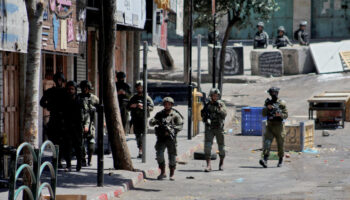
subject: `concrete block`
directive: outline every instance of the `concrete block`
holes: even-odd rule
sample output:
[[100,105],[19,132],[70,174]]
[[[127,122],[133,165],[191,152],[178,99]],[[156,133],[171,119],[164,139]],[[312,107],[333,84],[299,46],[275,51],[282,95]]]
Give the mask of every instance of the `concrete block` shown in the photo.
[[276,49],[271,50],[269,49],[255,49],[257,50],[252,50],[250,55],[251,61],[251,67],[252,75],[262,75],[271,76],[269,75],[276,76],[283,76],[283,59],[281,51],[280,51]]
[[[243,47],[241,46],[227,46],[226,49],[225,63],[224,70],[224,75],[243,75],[244,71],[243,54]],[[213,56],[213,45],[208,44],[208,68],[209,74],[212,74]],[[221,46],[217,46],[215,47],[216,57],[216,74],[218,74],[219,70],[219,65]]]
[[295,47],[286,47],[280,48],[281,53],[282,52],[283,56],[284,74],[287,75],[305,74],[310,73],[315,71],[315,67],[312,58],[310,51],[310,48],[306,46],[299,46]]

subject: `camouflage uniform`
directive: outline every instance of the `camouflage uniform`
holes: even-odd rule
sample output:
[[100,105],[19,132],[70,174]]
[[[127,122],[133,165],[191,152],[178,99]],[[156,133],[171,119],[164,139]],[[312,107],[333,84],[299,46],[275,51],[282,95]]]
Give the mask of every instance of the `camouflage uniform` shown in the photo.
[[301,21],[299,25],[300,28],[295,32],[294,37],[298,42],[299,40],[299,44],[305,46],[309,45],[309,41],[308,36],[309,38],[308,32],[307,34],[306,30],[303,30],[302,27],[306,27],[307,25],[307,21]]
[[[271,99],[267,99],[265,103],[265,107],[263,109],[262,114],[265,118],[267,115],[267,123],[266,132],[264,137],[263,156],[264,160],[260,160],[260,164],[265,167],[267,167],[267,161],[269,156],[271,145],[273,138],[276,138],[278,149],[279,162],[278,167],[282,165],[284,154],[284,139],[286,134],[284,125],[283,120],[288,119],[288,111],[285,102],[277,97]],[[279,88],[270,88],[269,93],[271,93],[271,90],[277,90],[277,95]],[[272,105],[273,109],[268,109],[268,105]],[[276,116],[276,112],[280,113],[281,116]]]
[[[182,131],[183,125],[183,118],[181,114],[175,109],[171,108],[170,112],[169,110],[164,109],[156,114],[154,118],[151,119],[149,123],[152,127],[157,125],[156,130],[157,141],[155,146],[156,152],[156,157],[159,167],[161,170],[161,175],[165,176],[165,163],[164,152],[166,148],[168,152],[169,166],[171,173],[170,178],[172,178],[174,171],[176,167],[177,145],[176,137],[178,132]],[[169,100],[173,105],[173,99],[168,97],[167,96],[163,102]],[[162,179],[159,176],[158,179]]]
[[286,47],[287,45],[291,45],[292,47],[292,44],[289,39],[286,35],[282,35],[284,36],[278,36],[275,40],[273,46],[273,47],[277,47],[277,49],[281,48],[282,47]]
[[[203,121],[205,122],[205,145],[204,150],[206,159],[210,159],[211,155],[211,151],[214,137],[216,137],[217,142],[218,144],[219,154],[221,158],[225,158],[225,154],[224,131],[224,124],[225,118],[227,114],[226,109],[226,107],[223,101],[219,100],[216,102],[208,102],[205,106],[201,113]],[[207,121],[210,120],[210,122]]]
[[[254,49],[263,49],[268,47],[269,39],[269,38],[268,34],[264,31],[263,30],[261,31],[256,32],[256,33],[254,37],[254,46],[253,44]],[[264,23],[263,22],[259,22],[257,26],[257,27],[261,26],[259,27],[264,27]]]
[[93,152],[94,154],[95,142],[95,133],[94,118],[97,107],[99,103],[99,101],[98,97],[92,94],[86,94],[80,93],[79,96],[81,111],[82,127],[83,129],[88,128],[89,130],[87,134],[83,132],[83,136],[82,157],[82,162],[85,163],[86,153],[85,147],[85,143],[87,144],[88,161],[90,163]]
[[[144,133],[144,110],[137,107],[135,108],[133,108],[129,107],[133,104],[137,104],[141,103],[143,104],[144,99],[143,95],[141,95],[135,94],[130,100],[127,106],[131,112],[131,125],[132,123],[134,133],[136,137],[137,145],[139,149],[142,149],[142,136]],[[153,111],[154,104],[152,99],[148,96],[147,97],[148,117],[150,116],[150,112]]]
[[[280,110],[282,111],[281,115],[283,116],[279,117],[268,117],[266,131],[264,138],[264,146],[263,155],[265,155],[269,156],[270,149],[274,136],[276,140],[278,147],[278,156],[283,159],[284,153],[284,139],[286,134],[283,122],[284,119],[287,119],[288,115],[286,104],[283,100],[279,99],[276,101],[276,105],[278,105]],[[262,115],[265,117],[269,115],[268,113],[268,109],[266,106],[263,108]]]

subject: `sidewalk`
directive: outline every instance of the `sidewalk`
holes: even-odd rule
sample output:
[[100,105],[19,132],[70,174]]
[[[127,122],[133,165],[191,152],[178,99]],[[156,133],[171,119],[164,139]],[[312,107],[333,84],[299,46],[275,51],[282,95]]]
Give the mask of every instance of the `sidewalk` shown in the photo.
[[[79,172],[75,172],[75,161],[73,161],[72,172],[67,173],[62,170],[59,170],[58,175],[57,188],[56,190],[57,194],[82,194],[87,195],[88,199],[99,200],[106,200],[113,199],[132,188],[139,183],[146,180],[144,178],[155,178],[158,176],[159,172],[157,163],[155,159],[155,151],[154,146],[156,141],[156,137],[153,133],[155,131],[148,131],[152,133],[147,135],[146,144],[147,149],[146,154],[147,158],[146,163],[141,163],[142,159],[137,159],[138,151],[134,135],[127,135],[127,142],[131,155],[134,167],[138,172],[133,172],[113,169],[113,162],[112,155],[105,155],[104,160],[104,187],[97,187],[97,156],[94,154],[92,167],[85,167]],[[201,134],[191,140],[187,140],[187,119],[186,106],[177,106],[177,109],[180,110],[185,118],[184,130],[180,132],[177,138],[178,140],[178,161],[187,161],[193,154],[193,152],[201,148],[203,144],[203,135]],[[8,191],[6,190],[0,189],[0,199],[8,199]],[[155,115],[161,108],[160,106],[156,106],[154,111],[151,113],[151,117]],[[48,193],[44,190],[44,194]]]

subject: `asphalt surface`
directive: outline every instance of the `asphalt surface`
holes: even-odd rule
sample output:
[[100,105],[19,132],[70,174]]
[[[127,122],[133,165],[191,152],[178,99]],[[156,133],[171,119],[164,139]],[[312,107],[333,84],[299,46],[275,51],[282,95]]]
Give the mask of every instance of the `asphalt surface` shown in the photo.
[[[235,129],[232,133],[225,135],[227,156],[224,171],[215,171],[218,167],[218,160],[213,162],[214,172],[204,173],[205,161],[191,160],[185,165],[178,165],[176,173],[176,181],[172,182],[168,180],[160,181],[153,179],[149,179],[121,197],[123,199],[202,199],[331,199],[350,199],[350,179],[349,175],[350,153],[350,123],[345,123],[345,129],[330,130],[330,136],[322,137],[322,130],[317,130],[315,134],[315,141],[316,153],[289,153],[290,158],[286,158],[282,168],[276,168],[277,161],[269,161],[269,168],[263,169],[258,163],[261,152],[261,136],[241,136],[239,130]],[[327,75],[305,75],[291,79],[274,81],[274,79],[265,84],[233,84],[225,85],[223,98],[229,106],[239,107],[244,105],[255,106],[261,106],[267,97],[266,91],[271,85],[281,87],[280,97],[286,101],[289,110],[290,118],[298,121],[307,119],[308,107],[307,99],[313,95],[326,91],[342,91],[349,90],[350,74],[329,74]],[[209,90],[210,84],[203,85],[204,90]]]

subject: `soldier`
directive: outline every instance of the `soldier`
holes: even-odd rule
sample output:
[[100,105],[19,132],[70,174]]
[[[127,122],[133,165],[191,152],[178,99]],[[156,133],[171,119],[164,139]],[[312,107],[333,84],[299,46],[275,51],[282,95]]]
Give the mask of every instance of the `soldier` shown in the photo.
[[65,171],[71,171],[71,157],[72,149],[74,149],[77,160],[76,170],[80,172],[82,159],[81,153],[82,143],[82,135],[81,114],[81,110],[77,93],[77,84],[73,81],[69,81],[66,85],[66,92],[65,105],[63,114],[64,118],[64,138],[65,144],[64,153],[65,158],[67,165]]
[[88,160],[87,166],[91,166],[91,162],[92,154],[94,153],[95,143],[95,133],[94,118],[97,107],[99,103],[99,101],[98,97],[93,94],[89,93],[92,89],[91,83],[89,81],[85,80],[80,82],[81,93],[78,95],[79,97],[81,109],[81,114],[83,133],[82,157],[82,166],[86,166],[86,156],[85,143],[87,144]]
[[294,45],[290,42],[289,38],[285,35],[285,30],[284,26],[280,26],[277,31],[278,35],[274,42],[273,47],[277,47],[278,50],[281,47],[286,47],[288,43],[291,47],[292,46]]
[[118,97],[118,99],[122,121],[124,129],[126,128],[127,121],[128,117],[128,114],[127,105],[131,95],[130,86],[125,82],[125,78],[126,76],[124,72],[118,72],[117,75],[117,80],[116,85]]
[[[138,81],[135,85],[135,88],[137,92],[130,100],[127,106],[128,108],[131,112],[131,123],[133,126],[133,130],[136,137],[137,144],[139,151],[139,153],[138,158],[142,158],[142,136],[144,133],[144,114],[143,107],[144,103],[143,90],[143,85],[142,81]],[[152,111],[154,106],[153,101],[149,96],[147,96],[147,100],[148,118],[149,116],[150,111]]]
[[[62,101],[65,95],[65,90],[63,87],[65,80],[64,73],[58,72],[54,75],[53,79],[55,83],[55,86],[45,91],[40,101],[40,106],[46,109],[50,112],[50,116],[49,121],[47,125],[47,133],[48,139],[54,143],[55,145],[59,145],[63,151],[62,145],[63,135],[63,106]],[[60,155],[58,167],[62,168],[61,159],[61,154]]]
[[224,143],[224,122],[227,114],[226,109],[224,102],[220,100],[220,91],[216,88],[211,88],[209,95],[211,100],[207,103],[205,105],[201,112],[202,119],[205,124],[205,148],[204,152],[207,165],[205,172],[209,172],[212,170],[211,165],[211,152],[214,136],[216,138],[218,145],[220,160],[219,166],[219,170],[223,170],[223,166],[225,154]]
[[294,39],[300,42],[299,43],[299,44],[305,46],[309,45],[308,37],[308,33],[306,31],[307,21],[301,21],[299,27],[299,29],[298,30],[294,32]]
[[258,31],[255,35],[254,40],[254,49],[262,49],[267,48],[269,42],[269,38],[268,34],[264,31],[264,24],[263,22],[259,22],[257,25]]
[[177,143],[176,139],[177,133],[181,131],[183,127],[183,118],[181,114],[177,110],[173,108],[174,100],[170,97],[165,97],[163,100],[164,109],[156,114],[155,117],[150,120],[150,126],[158,126],[155,128],[157,140],[155,147],[156,151],[156,157],[161,173],[158,177],[158,181],[166,178],[164,152],[166,148],[168,152],[169,162],[170,176],[170,180],[174,180],[174,174],[176,166],[176,159],[177,151],[176,149]]
[[262,114],[264,117],[267,116],[267,123],[266,132],[264,138],[263,157],[264,158],[260,160],[260,164],[265,168],[267,168],[267,161],[269,156],[271,144],[274,138],[276,138],[278,148],[278,152],[279,160],[277,167],[281,167],[282,165],[284,154],[284,146],[285,130],[283,120],[288,119],[288,113],[286,103],[282,100],[278,98],[279,88],[272,87],[267,91],[270,95],[272,99],[266,99],[264,108]]

